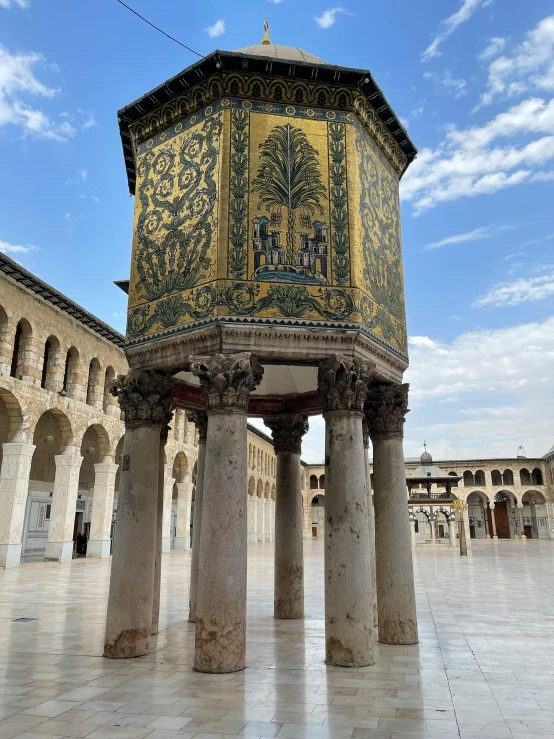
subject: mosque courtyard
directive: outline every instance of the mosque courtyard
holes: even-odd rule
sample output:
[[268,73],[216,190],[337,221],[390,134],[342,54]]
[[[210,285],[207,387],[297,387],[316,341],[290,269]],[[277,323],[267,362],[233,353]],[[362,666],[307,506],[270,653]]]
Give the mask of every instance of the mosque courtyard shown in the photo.
[[462,559],[449,548],[418,549],[414,556],[420,644],[412,647],[378,645],[376,665],[355,670],[324,665],[323,578],[323,542],[305,541],[306,619],[280,622],[273,619],[273,544],[249,544],[247,670],[232,674],[213,675],[193,673],[194,625],[187,623],[190,552],[173,551],[163,557],[161,627],[149,656],[133,660],[109,660],[102,657],[110,561],[85,559],[66,564],[39,563],[0,571],[0,739],[50,737],[217,739],[225,735],[287,739],[410,739],[418,737],[507,738],[554,737],[554,547],[550,541],[473,541],[472,555]]

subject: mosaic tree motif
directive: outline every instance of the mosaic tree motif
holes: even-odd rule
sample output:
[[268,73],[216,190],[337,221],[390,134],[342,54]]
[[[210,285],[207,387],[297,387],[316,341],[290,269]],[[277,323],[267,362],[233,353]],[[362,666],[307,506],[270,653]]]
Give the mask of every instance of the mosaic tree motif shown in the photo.
[[319,200],[326,194],[326,188],[322,180],[318,151],[310,144],[304,131],[289,124],[275,127],[260,146],[261,152],[257,172],[252,182],[252,190],[259,195],[258,207],[263,207],[272,214],[273,221],[280,219],[282,209],[287,210],[286,249],[286,262],[292,266],[298,263],[298,249],[295,242],[296,216],[298,211],[307,224],[310,218],[324,210]]

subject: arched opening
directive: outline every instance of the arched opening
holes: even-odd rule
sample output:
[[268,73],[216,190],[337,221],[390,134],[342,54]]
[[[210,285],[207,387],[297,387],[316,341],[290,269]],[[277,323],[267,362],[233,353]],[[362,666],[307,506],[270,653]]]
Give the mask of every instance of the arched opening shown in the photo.
[[[517,534],[518,528],[516,500],[513,494],[509,491],[504,490],[496,493],[494,497],[494,512],[496,528],[496,534],[499,539],[503,539],[514,538]],[[494,534],[492,522],[491,512],[489,507],[488,515],[489,531]]]
[[75,550],[76,556],[85,556],[91,528],[96,470],[95,465],[110,458],[110,441],[106,431],[100,424],[94,424],[87,429],[83,435],[80,451],[83,458],[79,472],[79,480],[75,514],[74,531]]
[[528,539],[550,539],[548,528],[548,516],[545,498],[541,492],[534,490],[527,490],[522,497],[522,506],[523,532]]
[[310,489],[318,489],[318,480],[317,475],[314,474],[310,475]]
[[41,380],[41,387],[50,391],[59,391],[62,386],[62,374],[60,365],[61,361],[60,343],[55,335],[50,335],[45,342]]
[[[11,353],[9,343],[9,321],[8,316],[4,308],[0,305],[0,372],[3,373],[8,371],[6,370],[10,367]],[[5,370],[1,368],[2,365],[7,365]]]
[[[117,399],[111,393],[111,389],[115,380],[115,369],[111,366],[107,366],[104,377],[103,402],[103,409],[105,413],[110,413],[110,415],[117,415]],[[115,409],[113,414],[111,409]]]
[[188,461],[186,456],[183,451],[179,451],[176,456],[173,463],[173,476],[176,482],[180,483],[185,481],[188,470]]
[[32,329],[30,323],[25,319],[21,319],[17,324],[14,341],[10,373],[11,376],[18,379],[24,379],[32,375],[30,362],[32,358]]
[[521,468],[523,469],[520,469],[520,485],[524,486],[532,484],[531,483],[531,476],[529,470],[525,468]]
[[319,488],[321,489],[325,489],[325,476],[323,473],[319,478]]
[[475,478],[474,476],[476,486],[485,486],[486,482],[485,481],[485,476],[484,471],[478,469],[475,473]]
[[312,514],[312,537],[315,538],[322,537],[325,529],[325,496],[323,493],[319,493],[312,498],[311,508]]
[[266,482],[264,488],[264,498],[269,499],[270,499],[270,487],[269,482]]
[[429,543],[433,540],[430,517],[428,513],[423,509],[419,509],[414,516],[414,526],[416,543]]
[[101,370],[99,361],[95,358],[93,358],[90,363],[89,367],[86,398],[86,404],[101,408],[103,405],[102,399],[103,389],[101,385]]
[[444,510],[440,509],[435,514],[433,525],[434,527],[434,532],[435,540],[448,540],[450,535],[448,521],[449,521],[448,514]]
[[475,491],[468,495],[467,500],[470,538],[481,539],[486,539],[489,535],[489,529],[487,509],[488,498],[485,494],[479,491]]
[[534,468],[531,473],[531,484],[534,485],[543,485],[543,478],[542,471],[538,468]]
[[249,481],[248,482],[248,495],[253,497],[255,494],[255,482],[254,477],[250,477]]
[[276,487],[274,483],[271,488],[271,499],[274,500],[275,500],[276,494]]
[[[448,472],[449,476],[453,476],[457,477],[458,476],[457,472],[453,471]],[[451,487],[458,487],[458,481],[454,481],[451,485]]]
[[463,476],[464,487],[472,487],[475,485],[474,476],[472,472],[468,470],[464,471]]
[[18,400],[12,393],[0,387],[0,469],[2,464],[3,454],[2,444],[19,440],[23,424],[23,417],[21,407]]
[[72,445],[74,441],[73,432],[68,418],[60,410],[51,409],[42,414],[36,424],[33,437],[35,448],[32,459],[30,473],[30,480],[22,542],[22,561],[43,560],[49,530],[56,469],[55,456],[63,454],[67,447]]
[[75,347],[71,347],[67,352],[64,371],[62,391],[70,397],[75,398],[78,396],[79,380],[79,353]]
[[257,483],[256,493],[258,498],[263,498],[263,483],[261,479],[259,479]]
[[500,486],[503,484],[502,481],[502,475],[499,470],[492,470],[491,475],[491,481],[493,486]]
[[513,486],[514,484],[514,478],[513,473],[511,469],[506,469],[503,473],[503,485],[508,485]]

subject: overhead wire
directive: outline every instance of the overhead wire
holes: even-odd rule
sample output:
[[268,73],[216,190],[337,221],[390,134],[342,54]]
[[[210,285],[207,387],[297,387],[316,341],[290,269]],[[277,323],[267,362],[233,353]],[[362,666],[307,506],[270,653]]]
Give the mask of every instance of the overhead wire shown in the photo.
[[190,47],[182,43],[182,42],[170,35],[154,24],[131,7],[121,0],[115,0],[143,21],[168,38],[187,50],[201,58],[204,58],[204,56]]

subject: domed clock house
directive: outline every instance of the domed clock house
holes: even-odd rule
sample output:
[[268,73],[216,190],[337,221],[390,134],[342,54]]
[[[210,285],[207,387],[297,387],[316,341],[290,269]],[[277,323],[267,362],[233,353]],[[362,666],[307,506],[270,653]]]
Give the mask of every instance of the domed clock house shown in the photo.
[[[412,644],[418,640],[402,442],[408,390],[401,377],[408,364],[400,228],[399,181],[417,151],[369,71],[334,66],[300,49],[272,44],[266,23],[262,43],[232,52],[215,51],[118,112],[130,193],[136,195],[126,345],[130,371],[114,388],[125,416],[126,430],[106,629],[105,655],[114,658],[144,655],[150,650],[153,611],[159,607],[160,549],[158,496],[164,437],[175,406],[187,409],[199,430],[199,455],[194,516],[189,620],[196,622],[194,669],[206,672],[233,672],[246,666],[247,484],[246,416],[261,416],[272,431],[277,458],[274,617],[302,619],[304,612],[300,451],[309,416],[324,413],[326,432],[325,660],[331,665],[360,666],[374,663],[374,624],[383,643]],[[373,444],[374,490],[370,490],[365,447],[370,436]]]

